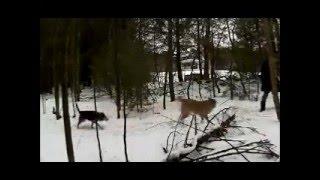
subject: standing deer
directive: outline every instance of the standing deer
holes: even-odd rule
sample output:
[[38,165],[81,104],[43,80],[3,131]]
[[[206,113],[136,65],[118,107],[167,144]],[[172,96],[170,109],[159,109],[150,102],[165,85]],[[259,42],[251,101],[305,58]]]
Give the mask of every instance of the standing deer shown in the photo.
[[184,119],[190,115],[190,114],[199,115],[203,120],[203,118],[209,121],[208,116],[208,115],[216,105],[216,100],[214,99],[210,99],[203,101],[198,101],[190,99],[184,99],[181,97],[177,97],[177,100],[181,102],[181,113],[179,119],[179,121]]

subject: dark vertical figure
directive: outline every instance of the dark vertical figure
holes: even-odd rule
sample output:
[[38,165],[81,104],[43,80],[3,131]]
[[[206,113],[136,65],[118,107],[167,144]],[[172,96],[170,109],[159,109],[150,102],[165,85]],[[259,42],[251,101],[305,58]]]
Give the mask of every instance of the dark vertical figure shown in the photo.
[[[263,96],[262,96],[260,112],[264,111],[265,110],[265,106],[266,100],[268,96],[269,93],[271,92],[272,88],[270,76],[270,72],[268,60],[264,60],[261,67],[261,73],[260,77],[261,83],[261,91],[263,91]],[[279,78],[277,79],[278,87],[278,93],[280,90],[280,85]]]

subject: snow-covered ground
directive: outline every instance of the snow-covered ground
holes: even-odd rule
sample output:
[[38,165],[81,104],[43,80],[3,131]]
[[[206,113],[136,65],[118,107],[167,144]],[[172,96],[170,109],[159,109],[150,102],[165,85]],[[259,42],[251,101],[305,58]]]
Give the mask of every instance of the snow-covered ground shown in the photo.
[[[167,157],[162,148],[166,146],[167,135],[173,130],[174,126],[167,117],[177,120],[179,116],[179,102],[169,102],[169,98],[167,98],[167,108],[163,111],[162,104],[162,96],[154,106],[155,111],[161,114],[154,114],[152,110],[143,113],[129,112],[127,120],[127,139],[128,157],[130,161],[143,162],[160,162]],[[211,113],[209,117],[213,115],[223,108],[231,106],[236,107],[236,121],[238,125],[254,127],[265,136],[254,133],[246,130],[242,133],[235,129],[228,132],[227,138],[234,139],[244,140],[248,142],[264,139],[269,139],[271,143],[275,145],[274,151],[280,154],[280,122],[277,120],[271,93],[269,96],[266,105],[266,111],[259,112],[260,101],[238,100],[226,101],[230,97],[222,97],[222,93],[216,98],[218,105]],[[42,162],[46,162],[67,161],[63,120],[56,120],[52,110],[54,103],[54,99],[52,95],[47,95],[46,108],[46,113],[44,113],[40,97],[40,115],[40,158]],[[104,128],[99,131],[103,157],[104,162],[125,162],[123,139],[123,119],[121,113],[121,119],[116,119],[116,107],[114,101],[107,96],[102,96],[97,98],[97,103],[98,111],[104,112],[110,120],[100,123]],[[98,149],[95,128],[91,129],[91,123],[87,121],[80,125],[79,129],[76,128],[78,113],[76,118],[72,118],[73,112],[71,102],[69,106],[71,120],[71,124],[73,143],[75,158],[77,162],[99,162]],[[269,159],[262,155],[256,155],[250,154],[245,156],[251,161],[276,161],[276,159]],[[82,101],[78,103],[81,110],[94,110],[93,100],[87,101]],[[245,161],[241,156],[234,156],[223,159],[225,161]],[[229,147],[227,145],[220,142],[209,145],[216,149]],[[192,98],[197,98],[198,91],[195,87],[191,94]],[[86,89],[82,91],[82,96],[90,96],[90,90]],[[203,99],[210,97],[203,91]],[[185,119],[186,124],[190,122],[191,117]],[[260,100],[263,93],[260,93]],[[202,121],[198,118],[199,123]]]

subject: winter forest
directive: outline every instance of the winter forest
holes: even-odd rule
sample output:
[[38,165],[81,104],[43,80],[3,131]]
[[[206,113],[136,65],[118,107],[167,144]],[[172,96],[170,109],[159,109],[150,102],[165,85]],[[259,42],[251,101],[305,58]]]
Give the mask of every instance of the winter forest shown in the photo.
[[42,18],[40,22],[40,162],[280,162],[280,18],[91,18]]

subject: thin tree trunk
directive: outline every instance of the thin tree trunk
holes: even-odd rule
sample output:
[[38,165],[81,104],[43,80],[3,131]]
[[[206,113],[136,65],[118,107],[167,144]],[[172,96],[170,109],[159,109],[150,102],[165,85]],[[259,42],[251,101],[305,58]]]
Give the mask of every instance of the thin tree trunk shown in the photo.
[[71,91],[71,96],[73,111],[73,118],[77,117],[76,116],[76,112],[75,101],[75,91],[74,93],[75,89],[74,89],[72,90]]
[[217,49],[215,54],[214,67],[214,72],[213,70],[214,74],[214,81],[216,88],[217,86],[218,93],[220,93],[220,88],[217,81],[217,75],[215,71],[216,67],[215,69],[216,65],[216,61],[219,56],[219,50],[220,40],[217,46]]
[[96,113],[97,111],[96,98],[96,92],[95,81],[93,80],[92,79],[93,83],[93,88],[94,94],[93,92],[94,96],[94,107]]
[[176,18],[175,24],[176,28],[175,31],[176,29],[175,33],[176,37],[176,46],[177,50],[176,59],[176,64],[178,75],[179,82],[183,82],[182,72],[181,67],[181,58],[180,41],[180,31],[179,18]]
[[267,42],[266,46],[265,46],[268,57],[268,60],[269,64],[272,89],[273,98],[276,111],[278,120],[280,121],[280,101],[278,96],[277,71],[276,63],[278,60],[276,57],[272,48],[272,43],[271,34],[273,33],[272,31],[272,27],[269,20],[267,19],[262,19],[262,25],[264,37],[266,38]]
[[73,145],[72,140],[72,136],[70,122],[69,112],[68,95],[67,79],[68,71],[66,63],[68,60],[68,42],[69,42],[67,37],[66,44],[65,60],[66,61],[62,62],[62,68],[61,68],[63,73],[62,84],[62,103],[63,113],[64,125],[65,137],[67,153],[68,158],[69,162],[73,162],[75,161],[74,156]]
[[230,76],[229,77],[229,81],[230,95],[230,99],[233,100],[234,94],[233,88],[234,89],[233,85],[233,81],[232,68],[232,62],[231,62],[229,70]]
[[44,95],[42,94],[41,96],[43,109],[43,114],[47,113],[46,112],[46,101]]
[[66,83],[65,81],[63,84],[62,82],[62,100],[63,112],[64,124],[65,136],[67,151],[68,158],[69,162],[73,162],[75,161],[74,158],[73,146],[72,139],[70,123],[69,111],[68,106],[68,95]]
[[114,41],[113,39],[114,45],[114,59],[113,64],[115,72],[116,80],[116,84],[115,88],[116,92],[116,98],[117,114],[117,118],[120,119],[121,101],[121,96],[120,79],[119,69],[118,54],[118,44],[117,40],[118,36],[118,21],[116,20],[114,20],[116,24],[115,25],[114,30],[113,28],[114,34]]
[[193,68],[195,61],[195,57],[192,62],[191,71],[191,73],[189,77],[189,81],[187,89],[187,96],[189,100],[190,98],[190,88],[191,84],[193,81]]
[[[249,77],[248,86],[248,97],[250,101],[251,88],[251,77]],[[251,75],[250,74],[250,76],[251,76]]]
[[204,79],[209,79],[209,44],[210,38],[209,40],[210,30],[210,18],[206,18],[206,33],[205,37],[204,54]]
[[[262,60],[263,56],[261,44],[260,37],[260,33],[261,35],[260,30],[259,19],[257,18],[255,22],[255,28],[257,36],[258,47],[259,51],[258,55],[259,61],[258,60],[256,65],[257,69],[260,65],[260,63],[258,63]],[[260,89],[260,85],[259,74],[258,76],[259,71],[260,70],[256,69],[256,75],[257,73],[256,78],[257,78],[256,81],[257,92],[257,96],[259,99]]]
[[243,76],[241,72],[239,71],[241,70],[238,70],[240,78],[240,83],[242,87],[242,90],[245,96],[249,95],[248,94],[246,89],[245,84],[243,80]]
[[[233,59],[231,62],[229,71],[230,73],[229,85],[230,91],[230,99],[233,100],[233,95],[234,97],[233,90],[233,80],[232,69]],[[232,53],[233,55],[234,43],[232,37],[231,39],[231,34],[229,24],[228,19],[226,19],[226,23],[227,27],[229,40],[231,44],[232,50],[231,49]]]
[[[98,144],[99,156],[100,162],[103,162],[102,156],[102,152],[101,147],[99,135],[98,123],[99,122],[95,121],[96,129],[96,135]],[[96,85],[94,80],[92,80],[93,84],[94,96],[94,104],[95,112],[97,112],[96,97]]]
[[124,152],[126,160],[126,162],[129,162],[128,158],[127,149],[126,134],[126,121],[127,123],[126,118],[126,92],[127,91],[123,90],[123,109],[124,125],[124,131],[123,135],[124,145]]
[[[99,156],[100,162],[103,162],[102,155],[100,140],[99,135],[98,123],[97,121],[95,122],[96,128],[96,135],[98,144]],[[94,80],[92,80],[93,84],[94,96],[94,104],[95,112],[97,112],[96,97],[96,85]]]
[[76,59],[75,76],[75,82],[74,80],[75,85],[74,90],[75,100],[78,101],[80,100],[80,86],[79,82],[80,82],[79,76],[80,70],[79,72],[80,66],[80,32],[77,33],[77,39],[76,37],[77,42],[76,49]]
[[57,77],[57,75],[53,75],[55,76],[54,84],[54,88],[55,104],[55,112],[54,112],[56,116],[56,118],[58,121],[61,117],[60,112],[60,105],[59,98],[60,100],[59,91],[59,85]]
[[197,55],[199,63],[200,77],[202,79],[203,79],[202,66],[201,57],[200,42],[200,21],[198,17],[197,20]]
[[201,87],[201,85],[202,81],[199,81],[198,84],[198,90],[201,101],[202,100]]
[[215,88],[215,83],[216,85],[215,78],[215,68],[214,70],[215,64],[215,58],[214,60],[215,55],[213,43],[212,42],[211,53],[212,51],[211,59],[210,64],[211,62],[211,66],[210,70],[211,68],[211,74],[210,72],[211,76],[212,84],[213,97],[216,97]]
[[279,23],[276,18],[272,18],[272,21],[274,25],[275,31],[275,36],[276,48],[276,52],[279,52],[280,46],[280,28]]
[[171,102],[174,101],[175,101],[174,87],[173,76],[172,68],[173,62],[173,58],[172,41],[172,33],[173,23],[171,19],[168,19],[169,23],[168,32],[168,56],[169,64],[168,62],[169,78],[169,89]]
[[97,123],[99,122],[96,121],[95,125],[96,123],[96,134],[98,145],[99,154],[99,158],[100,162],[103,162],[102,154],[100,141],[99,134],[98,124]]
[[167,71],[166,70],[165,75],[164,79],[165,77],[164,81],[165,80],[164,84],[163,97],[163,109],[166,109],[166,96],[167,92],[166,92],[167,78]]

